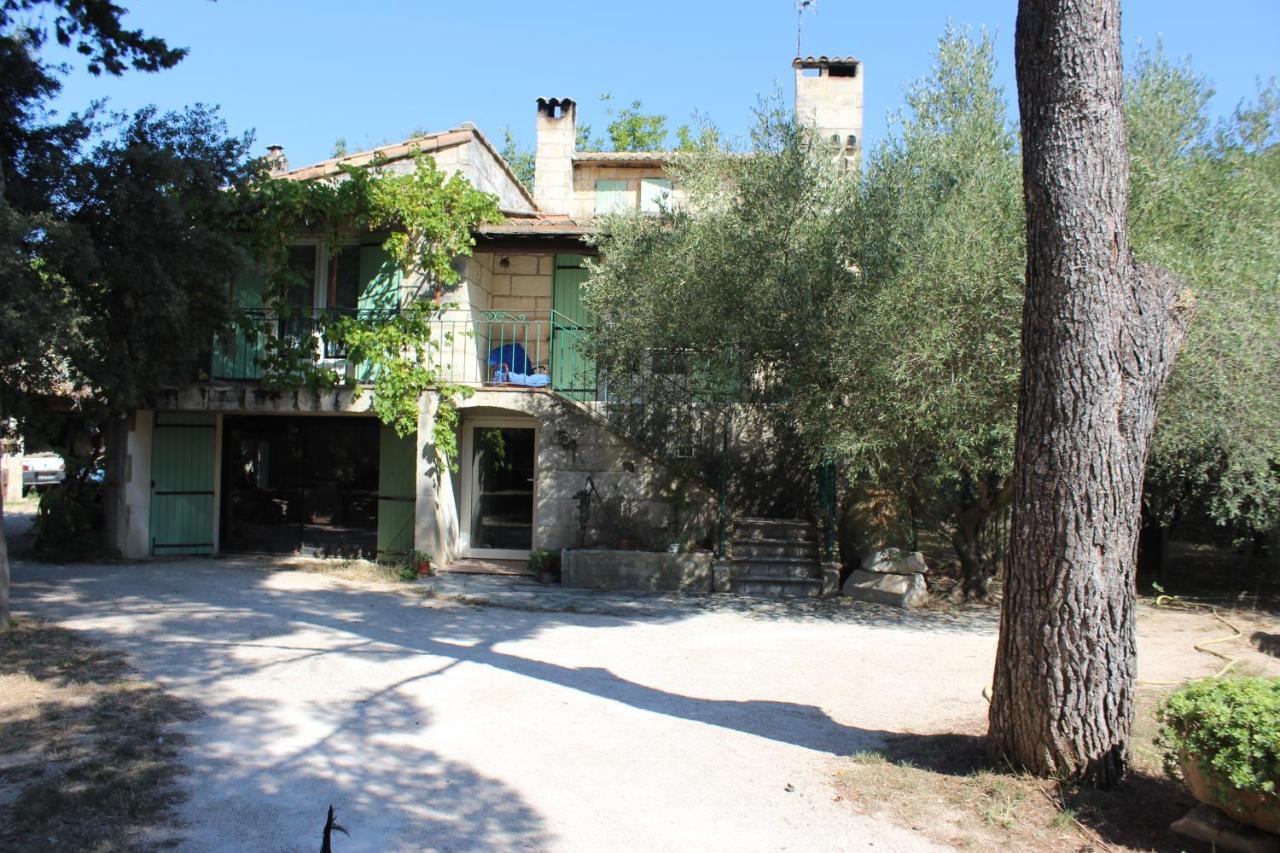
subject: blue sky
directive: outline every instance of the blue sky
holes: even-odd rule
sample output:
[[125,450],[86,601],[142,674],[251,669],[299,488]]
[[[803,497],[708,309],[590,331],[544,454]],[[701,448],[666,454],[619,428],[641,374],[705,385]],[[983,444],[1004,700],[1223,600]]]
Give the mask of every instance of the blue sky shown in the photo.
[[[597,96],[610,91],[618,101],[643,100],[646,109],[667,114],[673,128],[699,110],[732,136],[745,131],[755,99],[779,86],[789,100],[797,20],[793,0],[648,0],[641,2],[369,0],[359,3],[318,0],[117,0],[130,10],[125,22],[192,51],[177,68],[164,72],[98,79],[78,71],[69,78],[57,106],[67,111],[104,95],[114,109],[132,109],[152,103],[169,110],[194,102],[218,105],[233,131],[254,130],[259,152],[269,143],[283,144],[294,166],[329,157],[335,138],[344,137],[352,150],[407,136],[414,128],[445,129],[472,120],[498,144],[508,124],[527,147],[533,143],[534,101],[539,96],[572,97],[579,101],[579,120],[602,132],[606,119]],[[898,0],[819,0],[817,11],[804,17],[803,53],[853,54],[865,63],[866,141],[872,145],[885,134],[885,113],[899,106],[903,85],[929,71],[932,47],[948,22],[989,28],[996,35],[1001,80],[1010,99],[1014,93],[1012,58],[1016,0]],[[1211,108],[1222,115],[1256,91],[1256,80],[1280,75],[1280,0],[1125,0],[1122,18],[1126,55],[1161,38],[1171,56],[1190,56],[1197,71],[1211,79],[1218,93]]]

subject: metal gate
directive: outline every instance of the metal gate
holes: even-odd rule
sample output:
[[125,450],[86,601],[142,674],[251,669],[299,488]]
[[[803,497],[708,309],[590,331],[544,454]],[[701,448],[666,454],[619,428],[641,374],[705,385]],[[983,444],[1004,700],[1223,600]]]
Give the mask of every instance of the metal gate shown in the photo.
[[153,435],[150,521],[151,553],[156,556],[213,554],[214,549],[215,417],[211,414],[156,413]]

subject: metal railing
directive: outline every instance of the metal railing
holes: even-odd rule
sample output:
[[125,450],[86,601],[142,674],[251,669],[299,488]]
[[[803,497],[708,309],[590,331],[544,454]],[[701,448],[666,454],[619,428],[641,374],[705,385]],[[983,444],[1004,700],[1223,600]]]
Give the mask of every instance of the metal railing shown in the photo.
[[[390,319],[400,313],[394,309],[349,309],[327,308],[291,313],[286,315],[266,310],[248,310],[244,312],[242,323],[234,329],[229,339],[213,341],[207,372],[213,380],[258,381],[266,376],[269,352],[289,347],[310,354],[323,363],[342,371],[347,368],[345,348],[329,331],[342,318],[352,317],[364,320]],[[358,374],[357,381],[365,381]]]
[[[546,387],[584,403],[598,399],[596,369],[585,353],[585,326],[558,312],[446,311],[431,322],[431,342],[428,348],[442,382],[478,386]],[[399,312],[369,309],[320,309],[285,316],[265,310],[245,312],[245,320],[227,340],[214,342],[205,373],[214,380],[257,381],[266,377],[271,353],[290,347],[315,356],[318,361],[361,382],[370,381],[369,371],[356,364],[348,364],[345,348],[329,331],[342,318],[376,319],[393,317]]]
[[481,311],[462,315],[453,311],[432,322],[440,378],[451,383],[477,386],[498,385],[548,388],[584,401],[595,399],[597,388],[595,367],[585,353],[585,326],[556,311],[527,312]]

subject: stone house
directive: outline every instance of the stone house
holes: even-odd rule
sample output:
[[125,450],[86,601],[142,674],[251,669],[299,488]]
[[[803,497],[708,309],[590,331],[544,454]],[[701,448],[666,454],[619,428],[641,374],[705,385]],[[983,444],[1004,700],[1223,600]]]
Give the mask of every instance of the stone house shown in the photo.
[[[251,339],[213,345],[197,381],[159,393],[152,408],[133,412],[118,438],[119,487],[108,509],[116,547],[130,558],[231,552],[403,554],[416,548],[445,563],[461,558],[525,558],[532,549],[557,549],[634,535],[656,544],[713,545],[717,498],[706,484],[677,476],[669,464],[601,418],[601,388],[580,344],[585,319],[579,295],[595,217],[619,208],[647,210],[682,202],[682,190],[667,171],[669,152],[575,152],[576,106],[571,99],[539,98],[536,103],[536,177],[533,192],[523,186],[487,138],[471,124],[291,170],[276,148],[280,175],[297,180],[325,179],[343,164],[361,165],[379,157],[389,171],[409,168],[417,150],[496,197],[506,220],[476,229],[476,252],[458,263],[462,281],[445,299],[455,305],[438,320],[441,365],[450,380],[476,390],[460,407],[457,466],[438,458],[430,439],[439,399],[423,396],[416,435],[402,439],[371,414],[369,397],[348,390],[277,392],[261,387],[260,349]],[[379,245],[354,242],[328,258],[315,241],[299,240],[289,260],[313,285],[292,296],[301,312],[394,311],[425,293],[425,284],[387,269]],[[798,115],[832,139],[839,156],[856,157],[862,129],[862,68],[853,58],[811,57],[794,61]],[[346,364],[342,352],[315,336],[320,359],[359,381],[359,366]],[[309,334],[306,329],[262,313],[267,334]],[[246,308],[261,308],[261,293],[248,288],[237,294]],[[612,507],[615,530],[608,530],[599,509]],[[583,513],[584,494],[594,500],[595,512]]]

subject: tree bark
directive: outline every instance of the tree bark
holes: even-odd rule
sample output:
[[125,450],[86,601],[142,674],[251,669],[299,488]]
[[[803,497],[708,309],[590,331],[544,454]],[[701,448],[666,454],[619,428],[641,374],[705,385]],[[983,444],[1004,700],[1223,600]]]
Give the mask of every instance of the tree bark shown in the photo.
[[1012,481],[1007,479],[992,490],[980,477],[970,491],[970,502],[963,506],[957,514],[955,531],[952,537],[952,544],[960,563],[961,575],[961,593],[966,600],[988,600],[997,568],[993,555],[985,551],[982,537],[990,521],[1007,506],[1012,496]]
[[1134,568],[1143,476],[1158,398],[1185,333],[1193,301],[1171,274],[1133,264],[1127,231],[1128,164],[1123,116],[1119,0],[1020,0],[1015,41],[1027,227],[1027,285],[1022,334],[1022,371],[1015,452],[1012,540],[990,710],[989,747],[995,755],[1033,772],[1106,788],[1123,777],[1129,763],[1136,661]]

